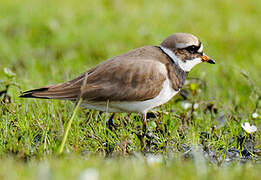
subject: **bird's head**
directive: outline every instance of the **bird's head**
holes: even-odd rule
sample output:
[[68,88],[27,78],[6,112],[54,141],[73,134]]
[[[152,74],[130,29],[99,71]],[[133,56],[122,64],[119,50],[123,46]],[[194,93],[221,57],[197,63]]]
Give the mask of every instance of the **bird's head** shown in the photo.
[[198,38],[191,34],[183,33],[176,33],[168,37],[160,44],[160,48],[172,59],[175,64],[179,66],[182,70],[188,72],[196,65],[202,62],[207,62],[211,64],[215,64],[215,61],[206,55],[203,51],[203,45],[198,39]]

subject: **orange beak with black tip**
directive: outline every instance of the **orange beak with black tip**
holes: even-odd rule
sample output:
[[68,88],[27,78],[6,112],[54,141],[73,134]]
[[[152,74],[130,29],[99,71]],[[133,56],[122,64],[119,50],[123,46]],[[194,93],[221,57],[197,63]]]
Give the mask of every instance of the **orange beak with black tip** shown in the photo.
[[207,62],[211,64],[215,64],[215,61],[206,55],[202,55],[204,56],[201,56],[201,60],[204,62]]

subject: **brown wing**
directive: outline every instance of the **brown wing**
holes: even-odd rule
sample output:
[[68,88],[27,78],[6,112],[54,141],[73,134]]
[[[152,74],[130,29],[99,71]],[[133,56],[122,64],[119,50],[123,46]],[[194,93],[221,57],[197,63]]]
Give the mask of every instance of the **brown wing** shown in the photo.
[[[82,88],[82,97],[86,100],[93,101],[140,101],[150,99],[158,95],[161,89],[163,83],[166,78],[166,67],[161,63],[154,60],[149,60],[128,58],[124,59],[121,57],[116,57],[116,58],[106,61],[87,72],[72,80],[61,84],[50,86],[45,86],[45,87],[29,91],[23,93],[20,97],[42,98],[47,99],[63,99],[76,100],[79,96]],[[81,87],[84,83],[86,86]],[[86,84],[84,82],[86,77]]]
[[166,70],[165,66],[161,63],[157,61],[149,60],[127,58],[123,59],[119,57],[106,62],[101,65],[94,71],[88,75],[86,85],[83,89],[82,93],[82,97],[90,101],[140,101],[150,99],[158,95],[162,88],[162,84],[166,78]]

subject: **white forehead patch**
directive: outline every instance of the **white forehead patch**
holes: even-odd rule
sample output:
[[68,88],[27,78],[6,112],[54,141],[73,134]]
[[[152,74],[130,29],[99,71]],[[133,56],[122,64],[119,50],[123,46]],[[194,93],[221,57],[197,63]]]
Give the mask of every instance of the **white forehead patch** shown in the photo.
[[173,52],[174,51],[172,51],[167,48],[160,46],[159,46],[163,52],[167,54],[172,60],[172,61],[180,67],[183,71],[188,72],[196,65],[202,62],[201,58],[197,58],[190,60],[185,61],[185,62],[178,58]]
[[203,44],[201,42],[200,48],[198,50],[199,53],[202,53],[203,51]]

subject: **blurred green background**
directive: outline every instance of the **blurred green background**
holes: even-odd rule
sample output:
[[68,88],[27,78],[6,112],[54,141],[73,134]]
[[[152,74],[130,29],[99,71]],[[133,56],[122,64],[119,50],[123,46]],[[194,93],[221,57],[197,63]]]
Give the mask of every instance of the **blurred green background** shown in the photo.
[[[8,165],[0,171],[0,177],[34,179],[38,176],[36,168],[42,168],[38,161],[25,164],[17,164],[16,159],[24,159],[30,158],[43,159],[47,156],[55,154],[63,133],[63,126],[71,116],[73,105],[69,103],[51,101],[20,99],[18,97],[21,91],[61,82],[71,79],[106,59],[145,45],[157,45],[168,36],[176,32],[185,32],[195,34],[204,45],[204,52],[216,61],[217,65],[210,65],[206,63],[199,65],[190,72],[189,77],[196,77],[206,82],[207,88],[196,97],[196,101],[213,101],[215,105],[228,114],[228,121],[224,128],[217,131],[222,139],[217,140],[209,139],[209,144],[219,147],[234,147],[236,142],[228,144],[234,138],[244,133],[240,126],[240,122],[249,121],[253,122],[260,128],[260,118],[261,110],[257,106],[258,93],[253,91],[261,87],[261,12],[261,0],[255,0],[166,0],[162,1],[154,0],[85,0],[0,0],[0,81],[0,91],[4,89],[6,82],[13,81],[20,85],[9,88],[8,93],[11,97],[11,104],[0,104],[0,130],[0,155],[7,158],[1,159],[2,164]],[[143,162],[136,167],[137,162],[130,160],[123,162],[104,161],[100,159],[95,159],[90,161],[67,154],[65,160],[61,158],[49,160],[51,172],[61,179],[76,177],[84,168],[96,164],[98,170],[106,172],[101,177],[105,180],[108,174],[113,179],[130,178],[128,169],[133,169],[135,178],[158,179],[164,177],[170,179],[174,177],[183,179],[199,178],[213,179],[213,173],[216,179],[236,179],[243,178],[258,179],[261,170],[250,165],[229,169],[223,174],[224,170],[213,167],[208,168],[205,174],[198,174],[198,164],[184,164],[178,161],[171,165],[165,166],[147,166]],[[68,141],[66,152],[74,152],[79,153],[83,151],[97,152],[106,148],[96,140],[87,136],[92,133],[83,111],[74,122]],[[103,121],[93,122],[98,138],[118,144],[126,137],[132,140],[130,151],[138,151],[137,138],[129,137],[131,127],[121,129],[118,133],[121,138],[117,139],[111,135],[106,138],[106,116],[99,117],[98,113],[94,114],[95,118],[101,118]],[[209,114],[203,115],[203,109],[199,109],[195,122],[186,129],[184,134],[189,134],[183,141],[187,143],[200,141],[198,133],[202,131],[210,132],[213,117]],[[172,137],[179,139],[178,131],[181,124],[172,113],[163,119],[163,124],[171,119]],[[180,114],[187,112],[172,101],[165,106],[168,112],[170,107]],[[17,75],[13,78],[7,77],[4,68],[8,68]],[[259,113],[259,117],[254,120],[251,116],[254,110]],[[241,71],[248,75],[249,79],[242,76]],[[260,146],[260,133],[256,138]],[[15,158],[8,158],[10,154]],[[70,162],[74,165],[72,170]],[[127,115],[123,114],[122,119]]]

